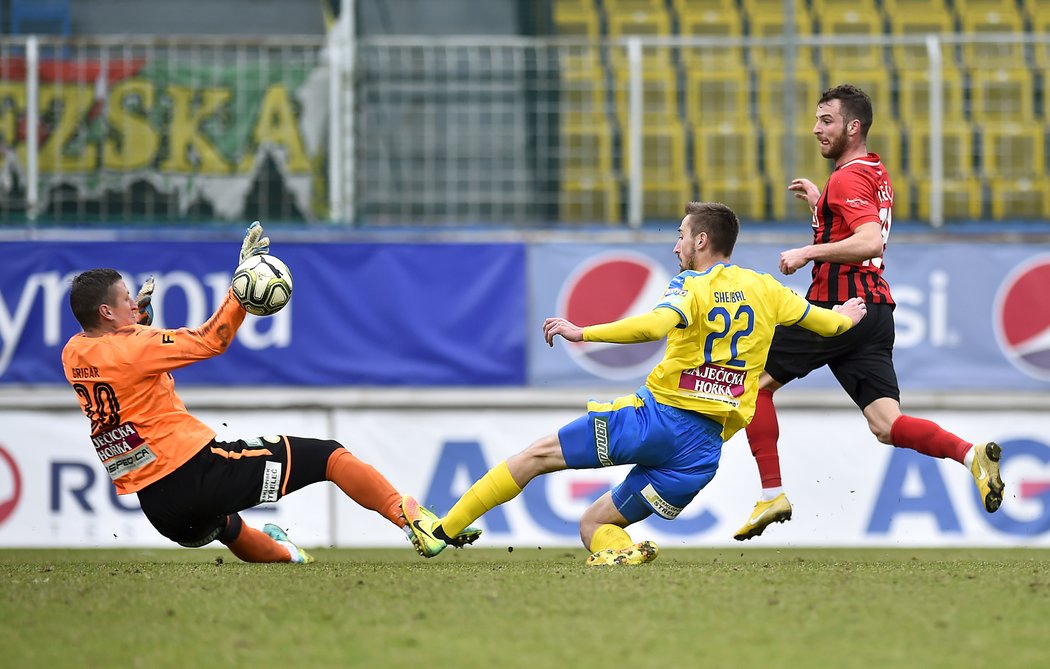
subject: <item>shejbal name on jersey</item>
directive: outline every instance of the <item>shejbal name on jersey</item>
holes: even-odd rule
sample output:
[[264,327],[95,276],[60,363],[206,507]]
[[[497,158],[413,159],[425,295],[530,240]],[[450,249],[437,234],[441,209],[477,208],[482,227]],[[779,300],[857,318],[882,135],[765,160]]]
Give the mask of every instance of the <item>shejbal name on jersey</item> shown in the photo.
[[746,301],[746,297],[743,291],[715,291],[713,295],[715,303],[734,303]]

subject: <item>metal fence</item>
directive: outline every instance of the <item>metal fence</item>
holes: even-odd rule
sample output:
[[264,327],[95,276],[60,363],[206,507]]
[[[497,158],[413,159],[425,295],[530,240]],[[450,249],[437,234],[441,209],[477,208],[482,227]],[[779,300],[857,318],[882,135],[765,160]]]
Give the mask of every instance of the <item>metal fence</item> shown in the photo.
[[882,156],[894,180],[896,220],[1050,219],[1047,148],[1049,119],[1050,34],[1014,33],[871,36],[776,35],[759,38],[637,37],[617,40],[368,38],[351,45],[304,40],[0,40],[0,216],[5,224],[173,223],[255,218],[357,226],[414,225],[566,226],[598,223],[624,227],[679,217],[684,201],[696,199],[727,201],[746,219],[772,221],[805,215],[784,188],[796,174],[820,182],[830,171],[810,134],[816,100],[825,86],[850,81],[870,92],[876,111],[868,146]]

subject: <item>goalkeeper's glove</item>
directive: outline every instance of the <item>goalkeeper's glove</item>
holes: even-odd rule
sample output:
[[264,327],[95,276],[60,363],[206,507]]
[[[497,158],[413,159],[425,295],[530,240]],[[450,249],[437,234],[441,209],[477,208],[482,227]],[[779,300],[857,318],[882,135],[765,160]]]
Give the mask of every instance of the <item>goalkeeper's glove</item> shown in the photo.
[[264,235],[263,228],[259,221],[254,221],[247,229],[241,247],[239,259],[239,263],[242,263],[251,256],[267,254],[269,251],[269,238]]
[[152,275],[143,283],[136,297],[136,301],[139,312],[137,322],[138,324],[148,326],[152,324],[154,317],[154,311],[151,302],[152,296],[155,286],[155,281]]

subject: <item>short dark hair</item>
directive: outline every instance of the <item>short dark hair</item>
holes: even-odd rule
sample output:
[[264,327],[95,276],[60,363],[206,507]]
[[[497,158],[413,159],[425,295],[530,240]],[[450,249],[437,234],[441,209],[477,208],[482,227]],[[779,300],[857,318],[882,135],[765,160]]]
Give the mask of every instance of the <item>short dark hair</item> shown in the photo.
[[100,318],[98,311],[100,306],[111,299],[113,285],[123,280],[122,275],[114,269],[104,268],[98,268],[86,271],[74,277],[71,283],[69,302],[71,310],[83,329],[87,330],[98,326]]
[[728,257],[732,255],[739,232],[740,224],[736,214],[726,204],[707,202],[691,202],[686,205],[685,212],[689,219],[689,225],[694,236],[702,232],[706,232],[711,241],[713,250],[722,253]]
[[858,120],[861,125],[861,137],[866,138],[873,121],[872,103],[870,97],[861,89],[851,84],[843,84],[827,89],[822,95],[817,105],[823,104],[833,100],[839,100],[843,116],[847,124],[853,120]]

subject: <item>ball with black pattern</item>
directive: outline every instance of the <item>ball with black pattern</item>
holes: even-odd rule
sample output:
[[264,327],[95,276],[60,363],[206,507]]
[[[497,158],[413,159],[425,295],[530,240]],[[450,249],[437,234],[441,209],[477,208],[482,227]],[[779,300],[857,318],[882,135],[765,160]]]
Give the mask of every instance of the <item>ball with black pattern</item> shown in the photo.
[[231,286],[237,299],[249,313],[259,316],[265,316],[274,314],[281,310],[289,301],[292,293],[293,285],[291,272],[285,263],[273,255],[264,254],[251,256],[237,267],[234,273]]

